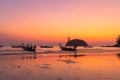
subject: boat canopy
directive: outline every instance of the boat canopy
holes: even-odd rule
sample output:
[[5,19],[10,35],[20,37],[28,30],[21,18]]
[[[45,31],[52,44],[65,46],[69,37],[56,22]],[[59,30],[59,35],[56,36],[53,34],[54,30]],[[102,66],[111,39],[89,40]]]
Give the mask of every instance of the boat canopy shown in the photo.
[[66,46],[84,46],[85,47],[89,45],[83,40],[79,39],[71,39],[73,40],[68,40],[68,43],[67,41]]

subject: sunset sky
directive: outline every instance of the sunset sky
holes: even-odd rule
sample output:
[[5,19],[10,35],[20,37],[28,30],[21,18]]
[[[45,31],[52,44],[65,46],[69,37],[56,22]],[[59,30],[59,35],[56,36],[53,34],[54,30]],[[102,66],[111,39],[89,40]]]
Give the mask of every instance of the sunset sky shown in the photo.
[[94,45],[110,45],[115,43],[116,36],[117,37],[120,33],[120,0],[0,0],[0,44],[3,43],[15,42],[24,41],[30,41],[37,42],[41,41],[51,43],[64,42],[66,41],[68,36],[72,38],[77,38],[82,39],[88,42],[89,44]]

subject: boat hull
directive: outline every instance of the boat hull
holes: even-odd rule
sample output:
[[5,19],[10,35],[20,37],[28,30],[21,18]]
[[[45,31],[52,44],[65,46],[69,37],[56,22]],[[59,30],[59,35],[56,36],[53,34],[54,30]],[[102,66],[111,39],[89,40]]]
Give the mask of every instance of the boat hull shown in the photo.
[[64,51],[76,51],[76,48],[69,48],[60,46],[61,50]]

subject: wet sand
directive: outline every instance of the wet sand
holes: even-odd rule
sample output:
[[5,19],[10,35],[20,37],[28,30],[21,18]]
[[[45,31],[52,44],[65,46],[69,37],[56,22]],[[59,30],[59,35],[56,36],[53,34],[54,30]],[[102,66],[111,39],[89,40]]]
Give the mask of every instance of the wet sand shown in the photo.
[[11,54],[13,55],[0,55],[0,65],[1,63],[0,70],[0,80],[120,80],[119,76],[120,72],[120,56],[118,55],[119,51],[111,51],[99,52],[92,50],[94,51],[82,52],[83,53],[77,52],[78,53],[70,52],[60,52],[52,53],[50,52],[41,54],[28,53],[30,54],[22,53],[17,55]]

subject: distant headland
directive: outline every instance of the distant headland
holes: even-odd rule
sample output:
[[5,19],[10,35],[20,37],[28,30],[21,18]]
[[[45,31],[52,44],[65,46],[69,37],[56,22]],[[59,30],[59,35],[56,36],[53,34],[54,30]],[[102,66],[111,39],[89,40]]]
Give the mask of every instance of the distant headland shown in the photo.
[[111,46],[112,45],[104,46],[100,46],[103,47],[120,47],[120,35],[118,35],[118,37],[116,39],[116,44],[115,44]]
[[120,47],[120,36],[119,34],[116,40],[116,44],[112,46],[115,47]]

